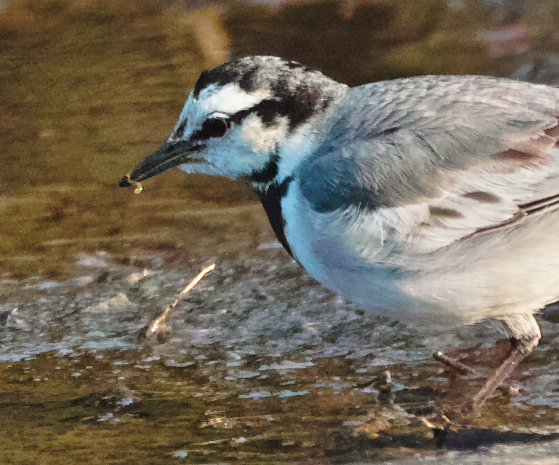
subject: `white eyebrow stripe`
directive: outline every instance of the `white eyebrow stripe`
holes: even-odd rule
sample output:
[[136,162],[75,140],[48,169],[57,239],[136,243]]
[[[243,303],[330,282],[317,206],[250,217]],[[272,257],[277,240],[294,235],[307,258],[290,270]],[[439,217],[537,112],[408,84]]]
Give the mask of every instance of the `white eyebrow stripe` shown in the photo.
[[201,91],[198,98],[200,115],[207,115],[218,112],[232,115],[242,110],[250,108],[263,100],[271,97],[271,91],[261,89],[251,93],[248,93],[240,88],[238,84],[234,83],[220,87],[215,84],[212,84]]

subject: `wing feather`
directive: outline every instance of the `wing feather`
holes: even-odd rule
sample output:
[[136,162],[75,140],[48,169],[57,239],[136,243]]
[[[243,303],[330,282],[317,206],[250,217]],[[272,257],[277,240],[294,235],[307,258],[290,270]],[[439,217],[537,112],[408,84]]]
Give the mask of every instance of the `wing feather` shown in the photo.
[[[355,95],[314,157],[301,166],[299,180],[301,192],[315,211],[326,214],[346,210],[354,213],[344,216],[348,227],[382,237],[382,243],[391,242],[393,246],[410,248],[417,252],[430,252],[477,233],[511,225],[532,214],[543,213],[559,206],[559,90],[550,87],[488,78],[428,78],[407,79],[408,85],[384,83],[358,88]],[[401,108],[397,112],[385,101],[397,94]],[[410,91],[415,85],[417,92]]]

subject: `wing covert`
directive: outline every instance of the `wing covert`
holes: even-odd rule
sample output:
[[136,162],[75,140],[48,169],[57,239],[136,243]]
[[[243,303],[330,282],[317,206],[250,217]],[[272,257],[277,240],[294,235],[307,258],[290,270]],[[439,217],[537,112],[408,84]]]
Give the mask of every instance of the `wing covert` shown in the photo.
[[[559,205],[559,148],[559,90],[544,86],[474,77],[446,79],[436,87],[426,78],[417,78],[419,90],[405,100],[387,83],[381,83],[382,97],[374,84],[356,89],[353,98],[368,102],[357,107],[350,101],[315,157],[301,166],[299,176],[301,192],[315,211],[326,214],[340,210],[356,210],[361,212],[360,221],[370,221],[382,237],[427,253],[478,232],[508,225],[531,213],[541,212]],[[410,109],[406,112],[391,110],[388,100],[392,92]]]

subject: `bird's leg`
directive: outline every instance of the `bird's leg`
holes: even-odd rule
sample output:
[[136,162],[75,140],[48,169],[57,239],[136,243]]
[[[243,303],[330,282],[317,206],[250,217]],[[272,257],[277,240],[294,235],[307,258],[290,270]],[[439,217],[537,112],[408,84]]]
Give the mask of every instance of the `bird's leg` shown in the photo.
[[[479,409],[493,393],[507,378],[518,365],[533,349],[538,343],[541,337],[541,332],[538,324],[533,314],[512,314],[496,318],[497,321],[501,321],[508,329],[508,331],[512,333],[513,349],[509,356],[496,371],[486,382],[482,389],[473,397],[471,406],[475,409]],[[436,360],[444,364],[452,370],[452,378],[453,380],[462,375],[472,376],[476,377],[481,376],[479,372],[445,355],[441,352],[436,352],[433,356]]]
[[512,372],[518,365],[532,350],[539,343],[540,335],[534,336],[530,339],[514,339],[516,342],[514,349],[509,356],[496,371],[487,381],[480,391],[472,398],[474,408],[480,408],[499,386]]

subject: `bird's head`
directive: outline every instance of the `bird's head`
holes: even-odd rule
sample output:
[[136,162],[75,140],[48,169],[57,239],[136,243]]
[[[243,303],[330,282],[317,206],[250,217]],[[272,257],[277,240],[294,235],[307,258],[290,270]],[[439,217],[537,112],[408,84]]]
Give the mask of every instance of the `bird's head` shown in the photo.
[[129,177],[134,181],[143,181],[176,166],[187,172],[224,176],[232,179],[247,177],[257,184],[268,184],[278,177],[287,176],[321,134],[324,122],[332,112],[332,108],[345,94],[347,87],[328,78],[318,71],[311,70],[295,62],[267,56],[249,56],[222,65],[210,71],[203,71],[186,101],[174,129],[167,142],[155,152],[149,155],[135,168]]

